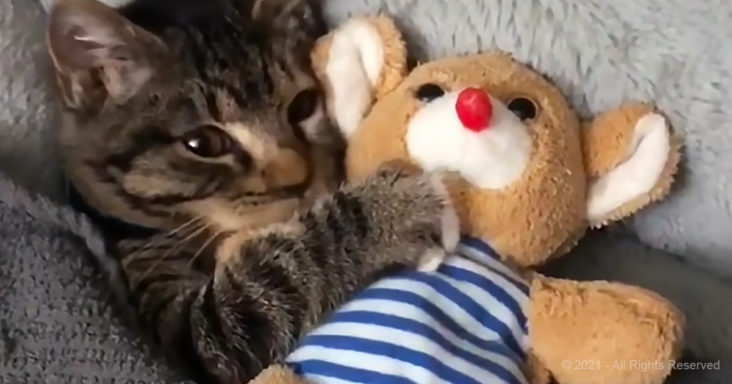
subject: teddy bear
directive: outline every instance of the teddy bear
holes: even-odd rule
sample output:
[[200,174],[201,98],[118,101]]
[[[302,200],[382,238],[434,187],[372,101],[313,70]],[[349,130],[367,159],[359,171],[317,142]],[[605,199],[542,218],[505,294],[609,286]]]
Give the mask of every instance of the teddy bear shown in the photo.
[[455,255],[447,255],[435,271],[413,271],[379,281],[349,302],[303,339],[284,365],[273,365],[254,379],[253,384],[339,383],[461,383],[662,384],[668,376],[683,344],[685,317],[674,305],[657,294],[639,287],[604,281],[576,281],[547,277],[536,271],[544,263],[569,251],[589,228],[598,228],[626,217],[669,194],[680,157],[680,145],[663,115],[645,103],[631,103],[583,121],[551,82],[505,53],[493,52],[450,57],[410,67],[403,37],[390,17],[355,17],[320,39],[312,54],[314,70],[323,85],[327,112],[348,142],[345,167],[348,180],[360,180],[387,163],[401,162],[405,168],[440,173],[459,218],[459,230],[465,237]]

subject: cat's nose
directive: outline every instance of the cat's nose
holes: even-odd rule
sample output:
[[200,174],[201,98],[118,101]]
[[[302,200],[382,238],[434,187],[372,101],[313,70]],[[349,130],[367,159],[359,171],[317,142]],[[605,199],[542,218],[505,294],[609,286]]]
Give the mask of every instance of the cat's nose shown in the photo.
[[306,159],[298,152],[294,150],[285,148],[286,149],[279,149],[275,155],[271,157],[262,170],[262,175],[267,185],[271,189],[279,189],[299,186],[305,183],[308,177],[308,165]]

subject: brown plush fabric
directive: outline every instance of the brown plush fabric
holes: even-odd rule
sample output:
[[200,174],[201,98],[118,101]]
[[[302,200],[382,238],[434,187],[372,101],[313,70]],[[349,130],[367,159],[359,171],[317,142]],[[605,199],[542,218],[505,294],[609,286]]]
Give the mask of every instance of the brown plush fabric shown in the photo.
[[292,372],[288,367],[281,365],[272,365],[259,374],[255,379],[249,382],[249,384],[303,384],[303,381]]
[[536,278],[531,287],[531,305],[528,311],[532,346],[542,365],[548,368],[560,384],[605,384],[616,383],[631,384],[662,383],[671,370],[670,360],[676,360],[680,356],[679,341],[683,337],[684,316],[669,302],[652,292],[636,287],[605,282],[581,282],[544,278]]

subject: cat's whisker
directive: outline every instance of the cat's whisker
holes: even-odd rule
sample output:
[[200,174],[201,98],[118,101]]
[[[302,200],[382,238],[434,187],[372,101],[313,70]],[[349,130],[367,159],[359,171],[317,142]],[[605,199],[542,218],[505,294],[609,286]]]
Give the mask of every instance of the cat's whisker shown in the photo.
[[161,256],[143,273],[139,279],[139,281],[144,281],[147,276],[152,272],[171,255],[176,252],[182,249],[187,243],[206,231],[210,226],[209,224],[203,224],[197,229],[181,240],[174,246],[169,249]]
[[151,240],[143,244],[136,249],[131,255],[135,256],[143,252],[155,247],[162,245],[164,241],[178,234],[186,233],[192,230],[195,230],[196,226],[204,219],[200,216],[195,217],[170,231],[162,235],[151,238]]
[[173,236],[179,233],[185,229],[190,227],[195,224],[201,221],[204,218],[201,216],[196,216],[190,220],[173,230],[167,233],[167,237]]
[[188,264],[189,267],[193,266],[193,265],[200,256],[208,246],[210,246],[213,241],[218,237],[225,232],[227,231],[223,230],[222,230],[215,233],[207,240],[203,243],[203,244],[194,255],[191,259]]

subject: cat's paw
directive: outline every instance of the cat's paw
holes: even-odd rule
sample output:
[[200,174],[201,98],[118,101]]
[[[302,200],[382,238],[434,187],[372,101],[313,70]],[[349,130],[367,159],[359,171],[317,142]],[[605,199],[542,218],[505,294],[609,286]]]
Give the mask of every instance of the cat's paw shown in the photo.
[[432,186],[438,193],[444,197],[444,202],[445,206],[443,207],[441,221],[441,244],[444,250],[450,252],[454,251],[456,249],[460,239],[460,227],[459,218],[450,198],[449,193],[443,181],[442,175],[438,173],[434,173],[430,175]]
[[[368,198],[368,208],[374,221],[381,231],[385,241],[394,243],[395,248],[403,249],[403,255],[395,255],[396,258],[402,257],[406,260],[393,260],[397,262],[405,262],[411,265],[424,264],[433,268],[440,263],[446,253],[454,250],[459,240],[459,222],[448,193],[440,175],[436,173],[426,173],[405,165],[391,162],[381,167],[372,178],[366,182],[365,194]],[[424,260],[425,255],[429,261]]]

